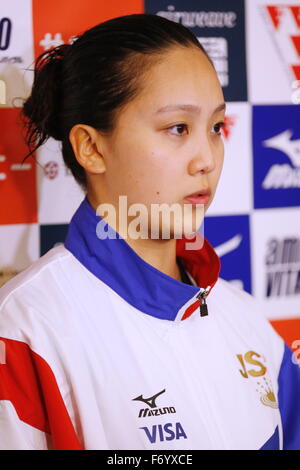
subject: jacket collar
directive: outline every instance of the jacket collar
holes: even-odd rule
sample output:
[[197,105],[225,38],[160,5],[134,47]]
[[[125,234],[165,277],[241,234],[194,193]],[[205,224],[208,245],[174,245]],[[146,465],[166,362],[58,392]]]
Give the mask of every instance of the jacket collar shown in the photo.
[[64,245],[84,266],[98,278],[110,287],[127,302],[142,312],[163,320],[179,321],[185,319],[195,311],[199,311],[200,300],[196,297],[203,288],[213,287],[218,278],[220,270],[220,259],[208,241],[204,239],[203,247],[199,250],[186,250],[186,242],[192,242],[184,238],[176,240],[176,256],[180,258],[185,268],[193,278],[197,285],[190,285],[180,282],[160,271],[142,259],[130,246],[125,240],[110,227],[112,231],[118,238],[98,239],[96,232],[97,224],[103,219],[96,213],[86,196],[73,216],[69,225],[66,239]]

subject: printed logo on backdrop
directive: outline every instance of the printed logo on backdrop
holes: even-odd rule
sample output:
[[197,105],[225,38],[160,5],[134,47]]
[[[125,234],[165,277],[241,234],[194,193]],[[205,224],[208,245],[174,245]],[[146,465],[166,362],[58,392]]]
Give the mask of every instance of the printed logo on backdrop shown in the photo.
[[57,162],[53,161],[48,161],[44,166],[44,173],[47,178],[51,180],[56,178],[58,176],[59,170],[59,166]]
[[207,216],[205,219],[205,238],[211,243],[221,260],[221,268],[220,277],[251,293],[252,289],[251,282],[250,249],[249,234],[249,215],[238,215],[236,216],[227,216],[213,217]]
[[266,245],[265,266],[266,277],[265,282],[265,297],[270,298],[280,298],[300,294],[300,237],[293,236],[289,237],[273,237],[268,240]]
[[2,203],[0,206],[0,224],[6,225],[10,224],[33,223],[37,221],[37,199],[35,166],[30,158],[22,164],[21,160],[28,152],[21,133],[19,123],[19,116],[20,110],[17,108],[0,108],[1,133],[0,152],[0,188]]
[[8,48],[10,43],[11,37],[12,22],[11,22],[10,18],[1,18],[0,21],[0,49],[1,51],[9,49]]
[[[62,34],[60,33],[50,34],[52,33],[46,33],[43,38],[39,41],[39,44],[45,51],[58,46],[64,44],[64,40],[62,38]],[[76,36],[72,36],[68,38],[67,43],[71,44],[76,40]]]
[[53,224],[49,225],[40,225],[40,256],[44,255],[47,251],[56,246],[64,243],[67,233],[68,228],[68,224]]
[[231,115],[227,114],[224,119],[224,125],[221,129],[221,131],[223,135],[226,140],[229,140],[232,134],[232,129],[235,125],[237,120],[238,115]]
[[[76,39],[77,35],[83,32],[99,23],[111,18],[119,16],[125,13],[123,6],[123,2],[109,2],[104,5],[102,1],[91,0],[87,2],[80,0],[65,0],[59,3],[59,15],[53,5],[53,0],[43,0],[43,2],[39,1],[32,2],[33,32],[35,56],[45,51],[62,44],[72,44]],[[130,2],[126,2],[126,14],[139,13],[143,13],[143,3],[138,0],[130,0]]]
[[214,64],[221,84],[223,88],[224,96],[226,101],[247,101],[247,83],[246,68],[245,45],[245,22],[244,1],[236,2],[236,0],[228,0],[225,2],[218,0],[201,0],[201,2],[190,0],[179,0],[171,2],[167,2],[160,0],[145,0],[145,12],[159,15],[175,22],[181,23],[192,31],[206,50]]
[[254,208],[287,207],[300,205],[300,129],[299,125],[300,119],[300,107],[297,105],[279,105],[275,106],[253,106],[253,142]]
[[23,62],[23,58],[20,56],[14,56],[9,54],[9,47],[11,43],[12,35],[13,27],[12,29],[13,24],[11,19],[7,17],[0,17],[0,65],[13,64],[18,64]]
[[291,81],[296,79],[300,80],[300,5],[293,5],[293,6],[286,4],[274,5],[271,3],[259,7],[266,24],[267,29],[275,46],[279,57],[287,71],[288,74]]
[[[32,72],[27,71],[31,66],[33,61],[32,38],[32,0],[26,0],[20,1],[16,0],[10,1],[0,1],[0,76],[3,81],[0,85],[0,103],[8,108],[22,107],[23,103],[23,99],[29,95],[32,81]],[[5,89],[4,104],[3,101],[3,85]]]
[[49,160],[42,166],[44,174],[44,175],[47,179],[52,180],[56,179],[61,173],[65,176],[73,177],[71,170],[63,163],[65,162],[58,162],[53,160]]

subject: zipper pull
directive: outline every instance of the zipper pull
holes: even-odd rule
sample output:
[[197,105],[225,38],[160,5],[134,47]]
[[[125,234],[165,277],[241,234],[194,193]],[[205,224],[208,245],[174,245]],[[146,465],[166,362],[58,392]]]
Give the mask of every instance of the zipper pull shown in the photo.
[[200,293],[196,296],[200,301],[200,316],[207,316],[208,314],[208,310],[206,300],[206,298],[211,288],[211,286],[209,286],[205,289],[206,288],[201,289]]

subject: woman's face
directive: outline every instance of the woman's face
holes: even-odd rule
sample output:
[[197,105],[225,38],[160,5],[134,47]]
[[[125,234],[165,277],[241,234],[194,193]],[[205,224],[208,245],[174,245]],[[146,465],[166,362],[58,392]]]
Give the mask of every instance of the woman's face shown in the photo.
[[[143,83],[143,91],[119,113],[116,129],[112,135],[101,137],[103,156],[106,168],[96,189],[101,203],[109,202],[117,206],[120,195],[126,195],[128,207],[134,203],[142,203],[150,210],[152,204],[188,204],[184,197],[208,188],[212,192],[204,209],[206,211],[214,196],[223,165],[224,150],[219,123],[224,120],[224,109],[216,111],[224,102],[222,89],[214,69],[200,49],[175,47],[165,54],[163,61],[150,69]],[[175,229],[171,221],[171,232]]]

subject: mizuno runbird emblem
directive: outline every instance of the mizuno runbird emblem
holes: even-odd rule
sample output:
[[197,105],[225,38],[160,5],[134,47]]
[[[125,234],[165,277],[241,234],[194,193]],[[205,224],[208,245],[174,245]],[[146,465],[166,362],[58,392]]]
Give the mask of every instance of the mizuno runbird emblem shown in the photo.
[[156,408],[157,406],[155,402],[156,398],[167,390],[164,389],[151,397],[147,398],[143,398],[143,395],[141,395],[131,400],[141,401],[145,403],[151,408]]

